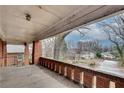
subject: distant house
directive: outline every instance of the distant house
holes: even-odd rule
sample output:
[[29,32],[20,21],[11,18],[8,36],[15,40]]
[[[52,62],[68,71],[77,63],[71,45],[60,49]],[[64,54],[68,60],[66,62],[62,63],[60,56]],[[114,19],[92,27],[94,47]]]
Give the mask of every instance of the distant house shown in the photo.
[[83,52],[82,54],[81,52],[80,58],[83,59],[91,59],[95,58],[95,54],[92,52]]
[[78,49],[70,49],[68,52],[67,57],[72,60],[74,60],[75,58],[75,60],[88,59],[92,59],[96,57],[95,53],[86,51],[83,51],[79,53],[78,52],[77,53]]
[[66,57],[70,59],[71,60],[75,60],[77,52],[76,54],[77,49],[76,51],[76,49],[69,49],[67,52],[67,53]]
[[108,52],[103,52],[105,53],[101,53],[102,58],[107,59],[115,59],[115,56]]

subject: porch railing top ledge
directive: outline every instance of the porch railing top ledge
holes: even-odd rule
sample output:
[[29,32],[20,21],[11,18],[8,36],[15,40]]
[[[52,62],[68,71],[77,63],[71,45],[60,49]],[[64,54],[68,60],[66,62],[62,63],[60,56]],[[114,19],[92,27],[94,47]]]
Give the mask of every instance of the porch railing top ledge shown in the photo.
[[62,61],[57,60],[55,59],[44,57],[39,57],[41,58],[52,61],[62,64],[69,65],[67,66],[75,67],[80,69],[87,70],[91,72],[99,74],[103,74],[111,77],[111,76],[117,78],[123,79],[124,81],[124,75],[122,75],[115,73],[111,72],[107,71],[109,72],[95,68],[88,66],[80,66],[75,64],[69,63]]

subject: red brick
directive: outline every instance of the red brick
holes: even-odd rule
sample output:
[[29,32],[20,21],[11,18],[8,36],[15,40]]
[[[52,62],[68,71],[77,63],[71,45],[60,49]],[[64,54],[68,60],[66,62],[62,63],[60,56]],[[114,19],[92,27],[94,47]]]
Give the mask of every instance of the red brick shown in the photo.
[[1,40],[0,38],[0,66],[6,66],[7,64],[7,53],[6,42]]
[[65,73],[65,66],[63,65],[61,65],[61,75],[63,75],[64,77]]
[[32,63],[37,65],[38,63],[39,65],[39,58],[41,55],[41,45],[40,41],[34,41],[33,44],[32,59]]
[[72,79],[73,75],[73,72],[72,74],[73,70],[71,67],[67,67],[67,77],[68,79]]
[[115,83],[115,87],[118,88],[124,88],[124,82],[116,81]]
[[110,80],[111,79],[101,76],[96,76],[96,87],[99,88],[109,88]]
[[56,63],[56,72],[59,73],[59,65],[60,64]]
[[93,84],[93,77],[92,73],[84,72],[84,76],[83,79],[84,83],[84,87],[86,87],[91,88]]
[[78,69],[74,69],[74,81],[78,83],[82,82],[81,81],[81,71]]

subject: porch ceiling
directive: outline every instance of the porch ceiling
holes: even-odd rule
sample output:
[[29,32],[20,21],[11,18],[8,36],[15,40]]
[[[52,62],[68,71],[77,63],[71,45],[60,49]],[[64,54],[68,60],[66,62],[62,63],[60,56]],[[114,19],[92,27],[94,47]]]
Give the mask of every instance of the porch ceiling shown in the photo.
[[[71,6],[67,5],[61,6],[51,6],[47,5],[33,6],[27,6],[29,5],[21,6],[17,5],[17,6],[12,5],[10,6],[0,6],[0,36],[1,38],[9,43],[17,44],[21,44],[25,42],[30,42],[34,40],[36,40],[43,39],[68,30],[73,28],[90,22],[98,19],[112,14],[116,12],[120,11],[124,9],[124,6],[102,6],[104,5],[96,6],[82,6],[77,6],[75,5]],[[26,18],[29,18],[29,20],[26,20]]]

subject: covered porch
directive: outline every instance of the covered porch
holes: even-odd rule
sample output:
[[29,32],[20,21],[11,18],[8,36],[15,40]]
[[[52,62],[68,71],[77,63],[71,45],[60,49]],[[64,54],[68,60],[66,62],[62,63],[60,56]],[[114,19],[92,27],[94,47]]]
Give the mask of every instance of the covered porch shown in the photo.
[[[119,14],[124,12],[124,6],[107,6],[101,5],[99,6],[0,6],[0,87],[124,87],[124,77],[102,72],[89,68],[82,67],[75,65],[70,64],[61,62],[56,60],[45,58],[42,57],[42,51],[41,49],[42,45],[39,41],[55,35],[69,30],[74,29],[102,20],[111,16]],[[7,56],[7,44],[22,45],[24,45],[24,66],[20,67],[8,67],[8,64],[9,60]],[[29,61],[29,44],[32,44],[32,61],[30,64]]]
[[82,87],[78,85],[61,76],[56,73],[52,72],[47,69],[44,68],[40,66],[40,67],[33,65],[30,66],[16,67],[7,67],[3,69],[0,70],[0,75],[1,73],[0,80],[0,87],[3,88],[21,88],[19,87],[24,88],[77,88]]

